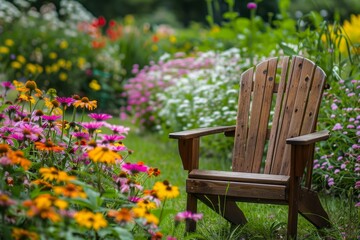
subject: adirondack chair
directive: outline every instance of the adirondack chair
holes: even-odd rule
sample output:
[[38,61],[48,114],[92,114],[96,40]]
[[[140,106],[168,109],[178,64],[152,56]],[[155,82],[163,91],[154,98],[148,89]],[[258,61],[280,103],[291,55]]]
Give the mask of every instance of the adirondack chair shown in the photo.
[[[178,140],[178,148],[184,169],[189,171],[186,181],[187,203],[187,210],[197,212],[197,200],[200,200],[233,224],[240,225],[247,223],[245,216],[236,203],[240,201],[258,203],[283,204],[288,205],[288,217],[287,238],[296,238],[297,232],[298,212],[318,228],[330,227],[329,217],[322,206],[317,193],[311,190],[312,171],[314,146],[317,141],[325,140],[330,136],[327,130],[315,132],[318,112],[325,84],[325,74],[322,69],[306,58],[298,56],[291,57],[273,58],[264,61],[242,73],[240,83],[237,119],[235,126],[224,126],[203,128],[172,133],[168,137]],[[234,145],[232,157],[232,171],[203,170],[199,168],[199,154],[200,138],[204,136],[219,133],[234,137]],[[189,219],[186,224],[186,231],[195,231],[197,224]]]

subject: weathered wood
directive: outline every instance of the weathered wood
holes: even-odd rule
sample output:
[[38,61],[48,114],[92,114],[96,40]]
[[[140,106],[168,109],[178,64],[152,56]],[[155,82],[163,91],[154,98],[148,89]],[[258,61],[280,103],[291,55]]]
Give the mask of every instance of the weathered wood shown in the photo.
[[216,126],[218,127],[214,127],[202,128],[196,129],[183,131],[171,133],[169,134],[169,138],[178,139],[189,139],[196,138],[204,136],[209,135],[220,133],[225,133],[229,131],[230,132],[235,130],[235,126]]
[[299,199],[299,211],[301,214],[303,216],[315,226],[319,228],[331,227],[331,222],[329,221],[329,217],[325,210],[324,209],[321,203],[317,193],[308,189],[301,189]]
[[286,200],[287,196],[286,191],[286,186],[284,185],[261,184],[255,183],[233,182],[212,180],[196,179],[188,178],[186,182],[186,190],[188,193],[201,194],[219,195],[224,196],[240,198],[246,198],[274,200]]
[[235,172],[224,171],[210,170],[205,170],[193,169],[189,174],[189,178],[203,179],[214,180],[219,180],[235,182],[244,182],[253,183],[283,185],[288,185],[289,180],[290,176],[279,175],[261,174],[257,173]]
[[[187,196],[187,206],[186,210],[190,212],[195,213],[197,212],[197,200],[195,196],[195,195],[188,193]],[[189,232],[195,232],[196,228],[196,223],[194,220],[190,219],[186,219],[186,231]]]
[[241,75],[240,88],[240,94],[239,99],[237,121],[234,142],[233,158],[232,163],[232,171],[249,171],[251,164],[251,162],[247,161],[245,157],[247,138],[248,130],[249,114],[249,110],[251,99],[251,93],[253,72],[254,72],[252,67]]
[[200,142],[199,138],[194,138],[190,139],[179,139],[178,144],[179,153],[182,161],[184,170],[190,170],[198,168],[199,164],[199,146]]

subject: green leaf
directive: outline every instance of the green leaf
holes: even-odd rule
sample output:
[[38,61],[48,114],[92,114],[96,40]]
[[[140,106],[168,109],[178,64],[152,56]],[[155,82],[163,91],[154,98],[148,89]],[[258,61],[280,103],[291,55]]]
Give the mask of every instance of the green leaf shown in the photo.
[[281,49],[284,51],[285,55],[290,55],[288,56],[295,55],[298,53],[291,48],[282,42],[279,44]]

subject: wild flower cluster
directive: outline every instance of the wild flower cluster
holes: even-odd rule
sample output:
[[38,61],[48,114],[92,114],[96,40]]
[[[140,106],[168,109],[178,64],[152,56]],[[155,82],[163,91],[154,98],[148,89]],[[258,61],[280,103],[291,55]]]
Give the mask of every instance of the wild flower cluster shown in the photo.
[[[39,89],[35,81],[28,80],[25,84],[19,81],[9,82],[1,82],[0,117],[0,212],[1,216],[0,239],[133,239],[140,236],[155,239],[161,239],[163,235],[159,226],[162,216],[154,211],[163,209],[166,200],[179,196],[179,188],[166,181],[156,181],[152,187],[146,187],[145,180],[160,175],[160,170],[146,165],[142,162],[130,162],[131,151],[122,143],[129,131],[128,127],[110,123],[111,115],[103,113],[87,113],[97,108],[97,101],[75,95],[71,97],[62,97],[57,95],[56,90],[50,89],[46,93]],[[175,216],[175,223],[188,219],[199,220],[202,215],[183,212]],[[65,113],[72,110],[73,115],[69,116]],[[170,235],[168,239],[177,239]]]
[[357,202],[355,206],[360,207],[360,109],[359,105],[360,93],[360,80],[341,80],[338,82],[333,82],[330,89],[325,93],[325,100],[320,114],[319,125],[319,129],[331,129],[331,138],[323,143],[317,150],[317,158],[314,163],[315,181],[321,184],[326,188],[335,193],[339,193],[351,198]]

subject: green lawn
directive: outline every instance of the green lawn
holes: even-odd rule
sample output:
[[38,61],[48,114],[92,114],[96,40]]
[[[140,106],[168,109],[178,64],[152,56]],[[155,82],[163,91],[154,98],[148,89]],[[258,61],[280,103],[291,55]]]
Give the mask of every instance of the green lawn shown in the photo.
[[[165,236],[171,234],[181,239],[283,239],[286,234],[287,212],[287,207],[274,205],[262,204],[239,203],[249,222],[243,227],[239,227],[233,231],[230,230],[230,225],[221,217],[202,204],[199,204],[199,212],[204,213],[204,218],[198,222],[198,229],[195,235],[184,237],[184,224],[180,225],[173,234],[173,217],[177,212],[185,210],[186,203],[185,180],[187,172],[183,169],[178,153],[176,140],[170,139],[164,136],[158,134],[141,131],[135,126],[127,122],[122,123],[116,122],[116,124],[122,124],[131,128],[128,136],[124,141],[125,145],[135,152],[127,159],[132,162],[142,161],[146,164],[152,167],[158,167],[161,171],[161,175],[155,179],[148,181],[146,186],[151,187],[154,181],[158,181],[167,180],[174,185],[178,186],[180,190],[180,197],[170,200],[166,202],[160,226]],[[347,202],[346,198],[336,198],[324,195],[321,199],[325,207],[328,211],[334,227],[330,230],[326,230],[325,235],[320,236],[319,232],[301,216],[299,216],[298,233],[298,239],[326,239],[324,236],[332,236],[328,239],[357,239],[360,234],[358,229],[360,229],[360,219],[359,210],[354,208],[354,204]],[[216,160],[202,159],[200,167],[207,167],[227,169],[230,165],[229,160]],[[346,238],[341,237],[341,232],[345,233]]]

